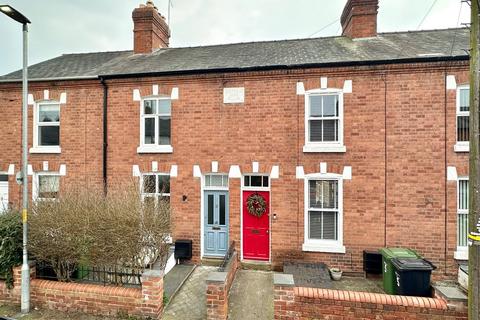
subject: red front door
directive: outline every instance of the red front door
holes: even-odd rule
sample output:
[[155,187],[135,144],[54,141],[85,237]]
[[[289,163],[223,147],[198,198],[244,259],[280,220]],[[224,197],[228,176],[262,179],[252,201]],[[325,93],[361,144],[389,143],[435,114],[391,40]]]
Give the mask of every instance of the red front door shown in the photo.
[[[270,195],[268,191],[243,191],[243,259],[269,261],[270,241],[269,233],[270,223]],[[260,217],[250,214],[247,207],[247,201],[250,195],[257,194],[265,199],[266,207],[266,212]]]

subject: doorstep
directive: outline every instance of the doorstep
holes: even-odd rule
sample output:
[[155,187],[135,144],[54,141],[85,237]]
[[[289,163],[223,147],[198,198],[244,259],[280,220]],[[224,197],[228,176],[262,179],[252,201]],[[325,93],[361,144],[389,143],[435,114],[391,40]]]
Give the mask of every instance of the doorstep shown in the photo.
[[272,266],[271,262],[267,261],[249,260],[245,260],[245,259],[241,261],[241,265],[242,269],[260,270],[267,271],[272,271]]
[[201,260],[201,264],[205,266],[211,266],[220,267],[224,260],[224,257],[214,256],[204,256]]

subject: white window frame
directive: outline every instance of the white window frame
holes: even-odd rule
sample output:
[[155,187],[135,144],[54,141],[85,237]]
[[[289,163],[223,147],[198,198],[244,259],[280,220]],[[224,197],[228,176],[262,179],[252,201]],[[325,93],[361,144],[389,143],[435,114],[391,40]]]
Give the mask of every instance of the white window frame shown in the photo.
[[[10,192],[9,187],[10,189],[9,182],[9,178],[8,172],[0,171],[0,175],[8,176],[7,177],[6,185],[7,187],[7,199],[6,197],[7,202],[7,206],[6,208],[4,207],[3,206],[2,202],[0,202],[0,215],[3,213],[8,211],[9,207],[9,200],[10,202],[9,195]],[[1,181],[0,181],[1,184],[3,182]]]
[[[229,190],[229,186],[230,178],[228,177],[228,173],[207,173],[203,175],[202,180],[203,190],[207,191],[210,190],[219,191],[217,190],[227,191]],[[207,186],[206,179],[207,181],[207,176],[221,176],[226,177],[227,181],[226,180],[227,184],[226,186]]]
[[458,216],[461,214],[466,214],[467,216],[467,234],[468,232],[468,218],[469,210],[467,209],[459,209],[460,207],[460,199],[459,195],[460,187],[460,182],[463,181],[469,181],[469,177],[458,177],[457,181],[456,198],[457,198],[456,213],[457,217],[456,222],[456,231],[457,237],[456,250],[454,253],[454,258],[458,260],[468,260],[468,245],[464,246],[459,246],[458,243]]
[[[344,107],[343,90],[334,88],[329,88],[327,89],[314,89],[305,92],[305,144],[303,148],[303,153],[320,152],[334,152],[341,153],[346,152],[346,148],[344,144]],[[309,120],[315,119],[320,120],[317,118],[310,118],[310,96],[319,96],[323,95],[337,95],[339,107],[338,113],[339,113],[337,118],[330,118],[333,119],[338,119],[338,141],[330,142],[311,142],[309,132]]]
[[[172,104],[172,100],[170,96],[159,95],[157,96],[153,96],[145,97],[140,100],[140,145],[137,149],[137,153],[173,153],[172,140],[172,134],[170,137],[170,145],[160,145],[158,139],[159,122],[158,119],[161,116],[170,116],[170,132],[172,132],[172,109],[169,114],[164,114],[144,115],[144,102],[148,100],[169,100]],[[150,117],[155,118],[155,144],[144,144],[145,132],[145,124],[144,119]],[[158,108],[158,102],[157,105]]]
[[[342,175],[329,173],[326,174],[316,173],[314,174],[309,174],[304,176],[304,242],[302,246],[302,251],[314,252],[337,253],[345,253],[346,249],[343,243],[343,179]],[[338,221],[337,240],[310,239],[309,234],[309,180],[330,180],[337,181],[338,185],[338,210],[337,223]]]
[[455,140],[454,151],[457,152],[469,152],[469,141],[458,141],[458,117],[461,116],[470,116],[470,112],[468,111],[460,111],[460,92],[461,90],[470,89],[470,85],[459,85],[461,86],[457,86],[456,97],[456,106],[455,127]]
[[[147,173],[142,173],[140,177],[140,191],[142,203],[144,201],[145,197],[154,197],[155,199],[155,203],[157,203],[159,197],[169,197],[170,199],[171,193],[171,177],[169,173],[149,172],[145,172]],[[155,193],[144,193],[144,177],[147,176],[152,176],[150,175],[158,176],[156,177],[155,186]],[[159,176],[167,176],[169,179],[170,189],[170,193],[163,193],[158,190],[158,185],[157,178]]]
[[39,187],[40,176],[58,176],[59,180],[59,188],[60,186],[60,180],[63,175],[58,172],[53,172],[41,171],[39,172],[35,172],[33,175],[32,193],[32,197],[33,201],[54,201],[58,199],[59,198],[41,198],[39,197],[39,193],[40,185]]
[[[39,141],[38,130],[41,125],[39,121],[39,116],[40,106],[49,105],[58,105],[59,109],[59,118],[61,115],[61,104],[59,101],[48,100],[40,101],[34,104],[33,121],[33,147],[28,151],[31,153],[55,153],[53,154],[61,153],[60,140],[59,136],[59,146],[43,146],[39,145]],[[61,117],[59,122],[49,122],[47,126],[58,126],[61,131]]]

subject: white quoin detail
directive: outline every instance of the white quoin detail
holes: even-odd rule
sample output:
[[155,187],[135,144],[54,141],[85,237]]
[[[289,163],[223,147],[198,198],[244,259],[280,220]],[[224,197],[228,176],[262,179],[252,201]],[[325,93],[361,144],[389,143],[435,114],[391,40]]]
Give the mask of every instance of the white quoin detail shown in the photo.
[[448,166],[447,169],[447,181],[457,181],[458,177],[458,176],[457,172],[456,167],[452,166]]
[[229,178],[241,178],[241,171],[239,166],[237,165],[231,165],[230,167],[229,174]]
[[457,86],[456,81],[456,79],[454,75],[447,75],[446,82],[446,89],[449,90],[456,90]]
[[66,174],[66,166],[67,165],[64,164],[60,165],[59,173],[61,176],[65,176]]
[[304,169],[303,166],[297,166],[296,169],[296,178],[299,179],[304,179],[305,175],[304,173]]
[[177,177],[178,173],[178,166],[176,165],[172,165],[170,169],[170,177]]
[[320,85],[321,89],[327,89],[328,87],[328,81],[327,77],[321,77],[320,81]]
[[48,161],[43,161],[43,171],[48,171],[49,169],[49,165]]
[[216,161],[212,161],[211,164],[211,169],[212,173],[217,173],[218,171],[218,162]]
[[343,93],[352,93],[352,80],[345,80],[344,83],[343,89]]
[[258,173],[259,171],[259,163],[257,162],[252,162],[252,172],[254,173]]
[[32,165],[29,164],[27,167],[27,175],[28,175],[32,176],[33,174],[33,169]]
[[320,165],[320,173],[322,174],[326,174],[327,172],[327,163],[325,162],[321,162]]
[[279,177],[279,167],[278,165],[274,165],[271,170],[270,177],[272,179],[278,179]]
[[151,165],[152,169],[152,172],[157,172],[158,170],[158,162],[156,161],[152,161]]
[[343,170],[343,172],[342,176],[344,180],[351,180],[352,178],[352,167],[350,166],[345,166]]
[[43,92],[43,96],[44,100],[49,100],[49,90],[44,90]]
[[141,175],[140,170],[138,165],[133,165],[132,168],[132,172],[134,177],[140,177]]
[[157,85],[152,85],[152,94],[154,95],[158,95],[159,91],[159,86]]
[[9,164],[8,170],[7,173],[9,175],[14,175],[15,171],[15,165],[13,164]]
[[302,82],[297,82],[296,85],[296,94],[299,95],[303,95],[305,94],[305,90],[304,83]]
[[172,87],[171,96],[171,100],[178,100],[179,98],[179,89],[178,87],[174,87],[173,89]]
[[61,92],[60,99],[60,103],[62,104],[66,104],[67,102],[67,94],[68,93],[64,92],[62,94]]
[[34,105],[35,103],[34,97],[33,94],[28,94],[27,103],[29,105]]
[[194,165],[193,168],[193,176],[196,178],[201,178],[202,175],[201,170],[199,165]]
[[139,89],[134,89],[133,92],[133,100],[136,101],[141,101],[141,97]]

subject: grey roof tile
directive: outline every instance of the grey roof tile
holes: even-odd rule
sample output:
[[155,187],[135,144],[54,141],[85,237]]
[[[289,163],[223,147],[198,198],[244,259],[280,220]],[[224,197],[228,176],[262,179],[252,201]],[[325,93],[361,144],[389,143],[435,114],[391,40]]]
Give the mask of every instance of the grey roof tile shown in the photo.
[[[53,79],[142,74],[182,72],[194,72],[213,71],[222,69],[237,70],[256,68],[273,68],[350,63],[364,63],[404,59],[434,57],[451,57],[466,58],[467,54],[465,50],[469,48],[469,29],[459,29],[429,30],[407,32],[381,33],[376,37],[352,40],[344,36],[306,39],[241,43],[221,45],[160,49],[150,54],[134,54],[130,51],[86,53],[82,54],[67,54],[29,67],[29,79]],[[21,70],[0,77],[0,81],[17,80],[21,78]]]

